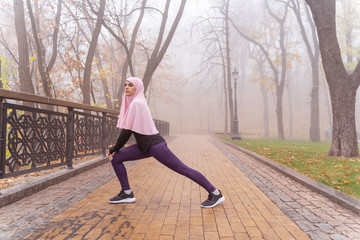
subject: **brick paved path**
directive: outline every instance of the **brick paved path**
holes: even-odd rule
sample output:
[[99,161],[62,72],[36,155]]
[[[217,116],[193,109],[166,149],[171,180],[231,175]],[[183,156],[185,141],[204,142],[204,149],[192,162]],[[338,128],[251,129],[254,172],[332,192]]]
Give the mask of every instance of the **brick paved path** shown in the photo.
[[130,181],[137,200],[136,204],[110,205],[106,201],[119,191],[119,185],[113,174],[110,164],[106,164],[72,178],[62,183],[49,188],[6,207],[0,208],[0,239],[210,239],[309,239],[305,232],[313,239],[360,239],[360,216],[334,203],[245,154],[214,139],[203,136],[180,136],[168,145],[186,164],[205,174],[214,185],[221,189],[226,197],[226,202],[213,209],[201,209],[199,204],[207,197],[207,193],[196,184],[164,167],[153,159],[127,163]]
[[103,185],[112,180],[114,176],[110,165],[106,164],[93,169],[69,179],[59,184],[54,185],[37,193],[16,202],[10,205],[0,208],[0,239],[6,239],[10,236],[12,237],[8,239],[21,239],[32,231],[42,226],[66,209],[70,207]]
[[[20,239],[174,239],[309,239],[309,237],[291,220],[252,182],[237,168],[231,160],[212,144],[206,136],[180,136],[168,145],[186,164],[202,172],[217,187],[222,190],[227,199],[224,203],[212,209],[200,209],[200,203],[207,198],[207,192],[188,179],[175,173],[163,166],[153,159],[148,159],[137,162],[128,168],[130,183],[137,199],[136,203],[128,204],[110,204],[106,201],[119,192],[119,184],[110,170],[110,164],[97,168],[93,174],[85,173],[68,180],[72,183],[72,190],[66,190],[59,186],[64,183],[51,187],[60,192],[54,196],[54,191],[49,195],[50,189],[45,190],[18,202],[0,209],[3,228],[8,234],[0,238]],[[50,206],[36,208],[46,197],[51,198]],[[10,212],[23,216],[4,223],[3,220],[12,215]],[[76,193],[79,189],[79,195],[70,194],[71,191]],[[23,211],[29,212],[24,216]],[[98,190],[92,191],[99,186]]]

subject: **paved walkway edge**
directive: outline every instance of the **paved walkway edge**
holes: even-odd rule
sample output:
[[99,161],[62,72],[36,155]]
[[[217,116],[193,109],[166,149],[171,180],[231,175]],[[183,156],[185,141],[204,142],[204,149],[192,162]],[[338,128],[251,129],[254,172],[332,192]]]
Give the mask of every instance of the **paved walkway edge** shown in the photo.
[[249,155],[254,158],[267,165],[275,169],[283,174],[300,183],[312,190],[328,198],[332,201],[337,203],[342,206],[360,215],[360,201],[346,194],[334,189],[319,182],[313,180],[289,168],[274,161],[257,154],[253,152],[231,143],[226,141],[219,138],[215,138],[218,140]]
[[103,156],[97,158],[86,161],[74,166],[72,169],[68,168],[63,169],[55,172],[32,180],[0,191],[0,208],[15,202],[21,199],[31,195],[40,191],[46,188],[61,182],[67,179],[75,176],[79,174],[101,165],[105,163],[109,162],[108,157]]

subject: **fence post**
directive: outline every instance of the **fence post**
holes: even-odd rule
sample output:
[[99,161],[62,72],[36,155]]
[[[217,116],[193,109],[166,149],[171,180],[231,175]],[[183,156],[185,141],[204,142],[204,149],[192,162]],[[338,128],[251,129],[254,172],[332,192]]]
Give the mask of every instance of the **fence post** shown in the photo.
[[1,110],[0,115],[1,113],[0,120],[0,152],[1,150],[0,157],[0,178],[3,179],[5,175],[5,169],[6,151],[6,121],[7,113],[5,108],[3,105],[3,98],[0,98],[0,104]]
[[106,153],[106,150],[108,145],[107,140],[107,131],[106,133],[107,125],[107,115],[104,111],[102,114],[103,114],[102,121],[102,152],[105,157]]
[[68,107],[68,121],[66,135],[67,133],[66,152],[66,157],[67,167],[71,169],[73,168],[72,163],[72,162],[74,147],[74,108],[70,107]]

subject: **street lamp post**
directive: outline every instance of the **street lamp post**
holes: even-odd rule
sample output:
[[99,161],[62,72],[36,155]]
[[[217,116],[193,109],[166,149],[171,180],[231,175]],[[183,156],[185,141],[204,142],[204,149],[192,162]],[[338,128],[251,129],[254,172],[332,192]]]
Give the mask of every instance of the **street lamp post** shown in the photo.
[[236,82],[237,82],[238,72],[235,67],[234,70],[232,73],[232,74],[234,81],[234,89],[235,95],[234,106],[235,112],[233,122],[233,134],[232,139],[235,140],[241,140],[241,138],[238,132],[238,123],[237,106],[237,90],[236,92],[237,87]]

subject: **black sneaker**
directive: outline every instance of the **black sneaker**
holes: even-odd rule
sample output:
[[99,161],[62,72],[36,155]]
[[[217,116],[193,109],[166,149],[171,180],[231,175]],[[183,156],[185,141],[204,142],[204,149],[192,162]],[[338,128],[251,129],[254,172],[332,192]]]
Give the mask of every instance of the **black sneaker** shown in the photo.
[[216,194],[211,193],[208,195],[208,199],[201,204],[201,207],[206,208],[212,208],[214,207],[225,200],[225,198],[220,191],[218,192],[220,192],[219,195],[214,195]]
[[135,197],[134,196],[133,192],[132,192],[129,194],[127,194],[122,190],[119,194],[109,200],[110,203],[131,203],[136,201]]

